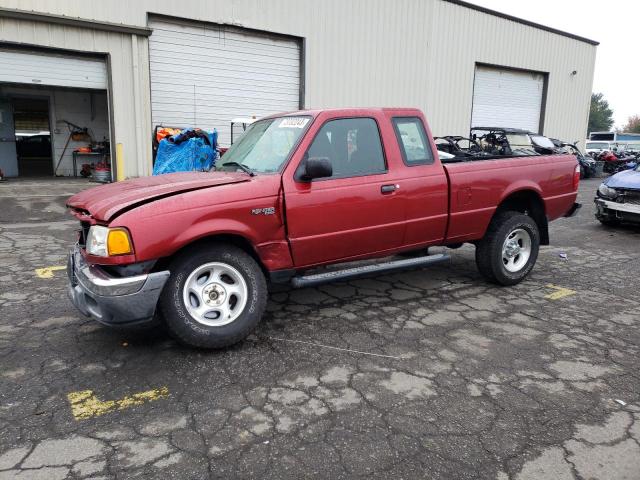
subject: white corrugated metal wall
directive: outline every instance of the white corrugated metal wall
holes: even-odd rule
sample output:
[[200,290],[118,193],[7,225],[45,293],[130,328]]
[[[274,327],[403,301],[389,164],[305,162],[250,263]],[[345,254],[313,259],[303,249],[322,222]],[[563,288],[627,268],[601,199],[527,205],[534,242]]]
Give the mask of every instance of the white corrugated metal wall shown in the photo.
[[213,25],[201,22],[191,22],[154,18],[150,23],[153,33],[149,40],[152,111],[153,125],[175,126],[180,127],[191,126],[218,131],[221,145],[230,146],[230,120],[240,117],[261,117],[277,112],[298,110],[300,103],[300,42],[294,39],[262,34],[225,26]]
[[[297,36],[305,39],[304,70],[305,103],[307,107],[344,106],[418,106],[426,112],[435,134],[466,134],[470,124],[475,63],[547,72],[548,88],[545,109],[544,134],[573,141],[585,137],[596,49],[594,45],[441,0],[325,0],[321,2],[306,0],[185,0],[178,11],[171,0],[151,0],[99,2],[95,1],[0,0],[0,6],[146,27],[149,12]],[[151,126],[150,109],[144,90],[134,95],[132,84],[149,91],[147,38],[142,39],[133,47],[133,40],[122,35],[67,29],[60,33],[33,26],[16,33],[14,27],[0,29],[0,39],[11,41],[15,33],[27,42],[64,45],[68,48],[107,49],[112,52],[113,111],[122,122],[116,122],[116,129],[131,125],[134,101],[138,101],[139,119],[146,115],[148,123],[135,125],[140,135],[123,134],[129,139],[142,138]],[[147,173],[151,158],[144,144],[147,164],[128,168],[127,173]],[[138,62],[136,81],[132,81],[132,47]]]

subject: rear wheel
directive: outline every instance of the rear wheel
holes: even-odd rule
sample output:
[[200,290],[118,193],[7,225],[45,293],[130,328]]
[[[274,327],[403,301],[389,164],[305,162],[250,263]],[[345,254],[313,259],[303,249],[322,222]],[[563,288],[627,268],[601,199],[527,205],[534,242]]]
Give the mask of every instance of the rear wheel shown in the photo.
[[160,306],[167,328],[172,335],[182,343],[192,346],[206,348],[220,348],[234,344],[243,339],[253,331],[262,317],[267,301],[267,290],[266,281],[260,268],[254,259],[244,251],[232,245],[214,244],[197,247],[193,250],[185,252],[175,259],[170,268],[171,274],[160,300]]
[[490,281],[496,283],[507,286],[519,283],[530,273],[536,262],[539,250],[540,238],[538,227],[531,217],[515,211],[509,211],[497,215],[492,221],[483,239],[476,244],[476,263],[481,274]]

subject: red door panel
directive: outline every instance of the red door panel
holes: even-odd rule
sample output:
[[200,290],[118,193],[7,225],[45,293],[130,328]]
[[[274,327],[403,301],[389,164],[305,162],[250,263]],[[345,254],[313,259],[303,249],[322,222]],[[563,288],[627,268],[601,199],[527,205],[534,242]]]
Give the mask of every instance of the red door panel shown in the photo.
[[295,264],[299,267],[344,259],[399,247],[404,233],[404,203],[399,191],[385,194],[381,193],[382,185],[395,184],[392,175],[388,174],[291,184],[285,191],[288,231]]
[[403,186],[406,199],[406,228],[403,243],[406,246],[425,244],[437,244],[443,241],[447,227],[448,217],[448,186],[446,176],[440,164],[416,167],[410,169],[416,176],[398,181]]
[[304,163],[305,158],[323,157],[329,160],[333,169],[333,177],[304,182],[297,177],[294,169],[288,169],[283,179],[287,215],[288,235],[295,264],[299,267],[331,262],[375,253],[400,247],[404,236],[405,218],[403,188],[396,189],[398,172],[397,160],[386,148],[390,140],[384,130],[388,123],[382,114],[378,112],[368,116],[332,117],[318,118],[313,131],[309,135],[313,140],[302,148],[298,162]]
[[421,114],[388,111],[387,116],[395,131],[395,142],[390,142],[390,150],[398,150],[396,155],[402,162],[397,182],[402,188],[405,200],[406,224],[403,246],[407,247],[441,243],[445,235],[448,219],[448,182],[445,171],[438,159],[431,135]]

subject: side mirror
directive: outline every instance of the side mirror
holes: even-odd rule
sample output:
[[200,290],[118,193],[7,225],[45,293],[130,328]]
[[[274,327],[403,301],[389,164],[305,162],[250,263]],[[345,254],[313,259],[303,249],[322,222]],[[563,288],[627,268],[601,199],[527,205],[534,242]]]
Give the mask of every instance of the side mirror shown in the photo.
[[317,178],[324,178],[333,176],[333,171],[331,161],[326,157],[310,157],[305,160],[300,178],[305,181],[310,181]]

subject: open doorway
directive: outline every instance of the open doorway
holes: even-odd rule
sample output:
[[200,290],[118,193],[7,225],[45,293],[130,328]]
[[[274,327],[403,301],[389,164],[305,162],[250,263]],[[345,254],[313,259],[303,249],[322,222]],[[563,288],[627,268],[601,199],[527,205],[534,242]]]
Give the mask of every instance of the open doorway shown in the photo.
[[111,180],[111,170],[109,110],[107,91],[83,89],[5,84],[0,83],[0,169],[5,177],[82,177],[102,182]]
[[32,177],[53,176],[51,131],[49,121],[49,102],[47,98],[15,97],[11,99],[15,134],[17,163],[19,175],[23,177],[27,176]]

